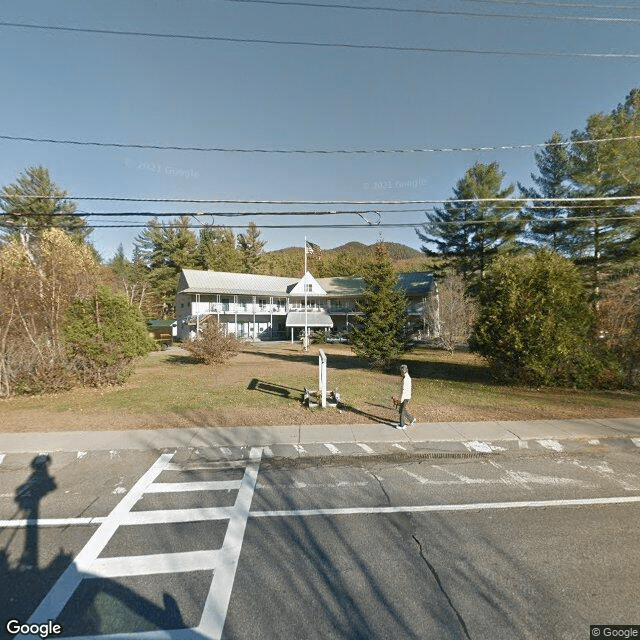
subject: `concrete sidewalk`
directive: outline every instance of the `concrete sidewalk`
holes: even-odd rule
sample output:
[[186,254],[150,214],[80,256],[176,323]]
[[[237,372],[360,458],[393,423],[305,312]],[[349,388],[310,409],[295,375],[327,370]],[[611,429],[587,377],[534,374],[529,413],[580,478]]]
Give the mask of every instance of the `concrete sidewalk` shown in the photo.
[[448,442],[490,441],[495,442],[540,439],[567,440],[621,438],[640,438],[640,417],[611,419],[589,419],[440,423],[419,423],[400,431],[386,424],[316,425],[261,427],[199,427],[120,431],[81,431],[13,434],[0,434],[0,454],[25,452],[30,453],[68,451],[105,451],[117,449],[156,450],[191,447],[238,446],[266,446],[282,444],[345,443],[419,443],[426,447],[430,442],[439,443],[440,448]]

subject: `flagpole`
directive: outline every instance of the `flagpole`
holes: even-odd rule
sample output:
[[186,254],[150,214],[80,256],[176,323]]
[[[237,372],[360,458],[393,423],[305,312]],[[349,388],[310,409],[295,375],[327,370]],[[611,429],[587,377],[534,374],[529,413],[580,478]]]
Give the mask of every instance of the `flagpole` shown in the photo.
[[[306,280],[303,285],[304,287],[304,294],[305,316],[305,327],[303,345],[304,350],[307,351],[308,349],[308,327],[307,304],[307,291]],[[304,276],[306,276],[307,270],[307,240],[305,235],[304,242]]]

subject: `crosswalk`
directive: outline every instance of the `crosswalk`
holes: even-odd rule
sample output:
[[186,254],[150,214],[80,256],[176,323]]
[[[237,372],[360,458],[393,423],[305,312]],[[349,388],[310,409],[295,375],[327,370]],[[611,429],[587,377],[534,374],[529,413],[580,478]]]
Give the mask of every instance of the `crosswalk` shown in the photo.
[[[31,616],[27,624],[37,624],[41,620],[56,620],[83,580],[93,578],[121,578],[127,576],[142,576],[210,570],[214,574],[199,624],[192,629],[165,630],[128,633],[126,638],[146,640],[189,640],[199,639],[215,640],[221,637],[243,540],[251,503],[256,484],[261,456],[261,448],[250,448],[241,479],[182,482],[157,482],[158,477],[166,470],[180,470],[180,466],[170,463],[175,453],[163,453],[133,486],[100,525],[69,567],[65,570]],[[110,557],[101,557],[101,553],[119,528],[124,526],[174,522],[192,523],[204,520],[226,520],[227,526],[222,547],[215,549]],[[199,491],[231,491],[237,492],[233,506],[133,511],[133,507],[147,494],[181,493]],[[121,634],[96,636],[82,636],[82,640],[124,638]],[[18,638],[35,637],[23,635]]]

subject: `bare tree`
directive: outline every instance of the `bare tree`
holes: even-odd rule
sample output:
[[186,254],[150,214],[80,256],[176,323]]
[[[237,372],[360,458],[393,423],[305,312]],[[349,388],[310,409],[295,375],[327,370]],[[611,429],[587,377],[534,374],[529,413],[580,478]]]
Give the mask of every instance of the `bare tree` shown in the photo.
[[452,353],[456,346],[467,341],[475,319],[475,306],[472,300],[466,293],[466,286],[462,276],[451,274],[438,281],[434,288],[434,292],[425,306],[425,322],[429,327],[435,345]]
[[27,386],[45,378],[56,384],[56,377],[60,378],[59,383],[64,385],[64,378],[61,374],[60,363],[64,361],[60,332],[67,308],[73,299],[84,296],[95,289],[99,269],[89,247],[72,239],[60,229],[52,228],[42,232],[29,248],[19,239],[15,237],[0,250],[0,394],[9,395],[21,379]]

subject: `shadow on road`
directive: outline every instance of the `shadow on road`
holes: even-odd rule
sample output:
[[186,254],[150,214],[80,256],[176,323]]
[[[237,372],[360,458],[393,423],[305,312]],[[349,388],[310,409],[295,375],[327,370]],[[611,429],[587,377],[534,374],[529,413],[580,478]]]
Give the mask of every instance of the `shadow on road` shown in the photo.
[[[38,455],[31,462],[32,472],[28,479],[16,489],[14,498],[17,508],[11,520],[19,520],[16,526],[0,530],[0,535],[9,534],[0,551],[0,638],[14,638],[7,628],[8,621],[17,620],[23,624],[45,624],[48,618],[29,620],[46,596],[59,580],[64,582],[66,574],[76,574],[73,554],[61,549],[46,566],[39,567],[40,545],[39,511],[42,499],[58,489],[55,479],[48,473],[52,458],[48,455]],[[117,581],[83,573],[79,586],[67,604],[55,619],[62,627],[62,633],[53,637],[163,630],[185,630],[186,626],[175,598],[167,592],[162,593],[160,604],[142,596],[137,591]],[[190,629],[188,638],[196,640],[203,636]]]

